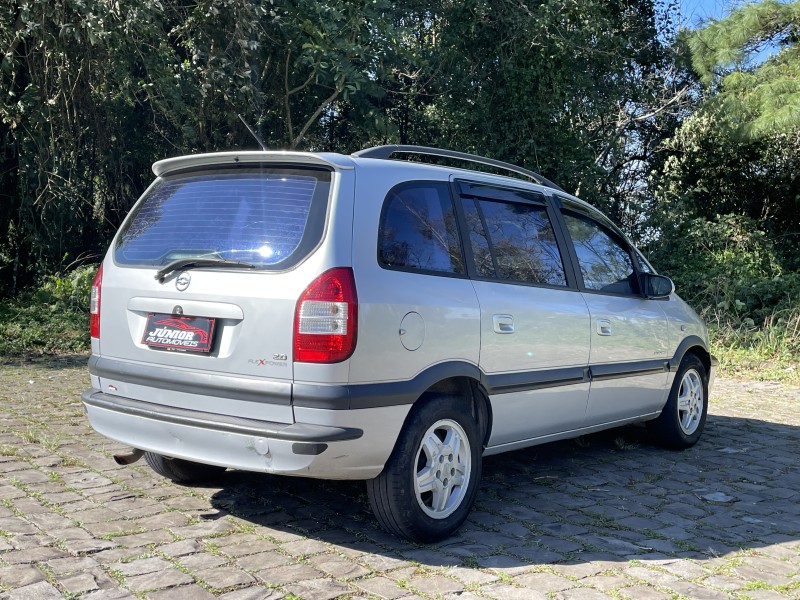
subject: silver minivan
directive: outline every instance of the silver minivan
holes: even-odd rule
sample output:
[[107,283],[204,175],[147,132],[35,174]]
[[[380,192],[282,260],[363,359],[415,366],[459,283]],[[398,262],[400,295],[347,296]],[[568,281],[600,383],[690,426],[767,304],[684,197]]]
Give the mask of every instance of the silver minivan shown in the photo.
[[[114,458],[127,465],[143,456],[155,471],[178,482],[191,483],[215,477],[227,468],[330,479],[364,479],[376,518],[388,531],[423,543],[444,538],[460,527],[473,505],[481,473],[481,457],[636,422],[645,422],[659,442],[678,450],[696,444],[704,425],[715,366],[704,323],[605,216],[532,171],[478,156],[418,146],[382,146],[350,155],[272,151],[228,152],[171,158],[154,163],[155,180],[125,219],[99,269],[91,291],[91,388],[81,396],[95,430],[134,449]],[[423,163],[430,156],[481,167],[482,171]]]

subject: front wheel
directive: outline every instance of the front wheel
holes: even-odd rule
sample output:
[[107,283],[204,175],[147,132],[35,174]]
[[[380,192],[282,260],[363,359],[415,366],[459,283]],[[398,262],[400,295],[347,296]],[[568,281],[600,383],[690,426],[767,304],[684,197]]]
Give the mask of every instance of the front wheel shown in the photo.
[[695,354],[687,354],[681,362],[666,404],[660,416],[647,424],[651,431],[662,444],[675,449],[684,449],[693,446],[699,439],[706,421],[708,406],[708,373],[700,360]]
[[422,404],[414,407],[391,456],[382,473],[374,479],[367,481],[367,490],[372,510],[383,527],[395,534],[416,542],[432,542],[448,537],[464,522],[474,503],[481,472],[481,439],[477,422],[470,404],[459,398],[438,396],[425,399]]

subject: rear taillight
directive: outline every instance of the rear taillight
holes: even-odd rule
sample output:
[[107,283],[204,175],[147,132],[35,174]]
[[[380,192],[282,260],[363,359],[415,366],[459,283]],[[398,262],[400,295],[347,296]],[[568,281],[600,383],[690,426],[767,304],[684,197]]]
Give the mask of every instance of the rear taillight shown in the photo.
[[101,299],[102,275],[102,262],[98,269],[91,286],[90,307],[90,337],[99,339],[100,335],[100,321]]
[[352,269],[342,267],[332,269],[322,274],[309,285],[300,297],[296,305],[294,324],[294,360],[299,362],[328,363],[340,362],[350,357],[355,349],[357,333],[357,299],[355,283]]

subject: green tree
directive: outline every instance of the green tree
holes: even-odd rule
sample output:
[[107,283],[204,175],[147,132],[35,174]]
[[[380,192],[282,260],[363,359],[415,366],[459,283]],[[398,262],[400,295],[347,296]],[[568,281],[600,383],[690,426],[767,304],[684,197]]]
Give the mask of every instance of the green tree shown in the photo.
[[[798,43],[800,31],[800,1],[782,2],[775,0],[763,0],[757,3],[749,3],[733,11],[726,18],[712,21],[689,37],[694,66],[704,82],[716,93],[726,116],[739,125],[741,133],[752,138],[800,126],[800,47]],[[765,53],[770,54],[765,60],[760,59]]]
[[398,59],[393,76],[380,81],[387,91],[380,102],[387,121],[376,142],[425,143],[484,154],[531,168],[606,209],[631,232],[638,228],[645,201],[644,168],[648,159],[675,126],[675,117],[688,101],[687,86],[676,74],[674,53],[662,33],[674,31],[668,6],[657,9],[652,1],[511,1],[466,0],[462,2],[407,2],[395,20],[403,32],[402,44],[409,52]]

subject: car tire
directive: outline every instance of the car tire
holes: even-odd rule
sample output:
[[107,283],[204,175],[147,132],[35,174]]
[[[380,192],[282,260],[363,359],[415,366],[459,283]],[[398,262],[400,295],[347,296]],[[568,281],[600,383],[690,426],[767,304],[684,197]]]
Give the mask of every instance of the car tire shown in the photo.
[[662,445],[675,449],[685,449],[694,445],[700,438],[706,421],[708,406],[708,374],[704,365],[695,354],[687,354],[682,360],[676,375],[667,401],[659,417],[647,423],[649,429]]
[[370,505],[377,519],[385,529],[399,536],[415,542],[426,543],[437,541],[450,536],[466,519],[474,503],[481,474],[482,439],[477,417],[463,398],[448,396],[430,396],[413,407],[392,453],[381,474],[366,483]]
[[226,469],[225,467],[203,464],[181,459],[174,458],[170,458],[151,452],[145,452],[144,458],[148,465],[157,473],[177,483],[187,484],[200,483],[212,480],[220,476]]

